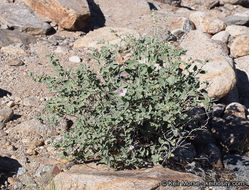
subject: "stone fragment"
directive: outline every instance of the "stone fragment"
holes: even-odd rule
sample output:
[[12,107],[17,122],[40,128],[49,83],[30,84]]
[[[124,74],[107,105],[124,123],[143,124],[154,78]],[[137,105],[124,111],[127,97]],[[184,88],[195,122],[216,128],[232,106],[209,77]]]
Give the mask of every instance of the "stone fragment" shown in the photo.
[[222,31],[218,33],[213,36],[212,37],[211,39],[215,40],[220,41],[226,44],[228,41],[229,37],[229,33],[226,31]]
[[5,109],[1,109],[0,112],[0,122],[6,123],[7,122],[11,119],[12,119],[12,118],[14,114],[13,110],[9,108],[3,108]]
[[51,19],[55,22],[61,27],[68,30],[81,30],[88,24],[90,17],[90,12],[87,1],[85,0],[69,0],[71,1],[65,0],[23,0],[29,7],[39,14],[43,16],[45,16]]
[[108,27],[104,27],[99,29],[98,29],[88,33],[88,34],[79,39],[74,42],[74,48],[80,48],[84,47],[89,48],[99,48],[108,44],[115,44],[120,42],[122,40],[116,36],[115,35],[116,32],[119,35],[124,36],[128,34],[134,35],[135,36],[139,36],[137,32],[136,31],[124,28],[116,28]]
[[73,63],[80,63],[82,61],[81,58],[80,58],[77,56],[71,56],[70,58],[69,56],[69,61]]
[[226,108],[224,112],[224,117],[227,117],[231,115],[238,117],[240,117],[246,119],[247,119],[247,111],[245,106],[239,103],[235,102],[233,103],[232,103],[226,106]]
[[174,6],[180,6],[181,4],[181,0],[155,0],[160,2],[163,3],[168,4]]
[[[208,81],[210,85],[207,90],[210,97],[217,99],[221,98],[228,94],[234,87],[236,83],[236,76],[233,67],[232,60],[228,56],[226,51],[223,46],[222,46],[215,41],[210,39],[208,35],[197,30],[193,30],[188,33],[182,40],[180,44],[181,47],[186,50],[186,55],[182,57],[186,62],[189,58],[196,59],[203,61],[200,63],[197,61],[193,61],[192,64],[200,67],[202,65],[204,70],[208,73],[198,75],[201,81]],[[205,63],[205,60],[209,60],[209,61]]]
[[226,31],[233,37],[244,34],[249,34],[249,28],[245,26],[231,25],[226,27]]
[[197,11],[190,14],[189,18],[195,25],[197,29],[203,32],[211,34],[215,34],[225,29],[226,27],[225,23],[215,15],[210,13]]
[[22,31],[35,35],[41,35],[48,34],[51,30],[52,32],[52,27],[47,23],[44,22],[37,17],[27,6],[20,4],[21,5],[7,4],[2,4],[4,5],[0,5],[0,22],[6,25],[10,28],[18,29],[18,30]]
[[11,58],[6,60],[6,64],[10,66],[23,66],[25,63],[21,60],[16,58],[12,59]]
[[237,36],[231,41],[230,46],[230,51],[232,56],[236,58],[249,55],[249,34],[245,34],[243,35],[239,35]]
[[176,36],[178,38],[182,38],[180,37],[191,30],[194,30],[195,28],[195,24],[194,26],[193,22],[188,19],[184,17],[181,17],[177,18],[173,21],[171,22],[169,30],[170,30],[172,34]]
[[[162,181],[166,182],[169,180],[188,181],[200,183],[203,181],[200,178],[192,174],[187,173],[183,173],[171,170],[166,168],[158,167],[148,169],[119,171],[115,171],[102,166],[98,167],[94,165],[89,166],[87,165],[85,166],[77,165],[72,167],[69,171],[63,172],[57,175],[53,180],[53,184],[47,187],[48,190],[53,185],[55,189],[66,190],[70,189],[73,190],[80,189],[84,189],[99,190],[97,189],[106,190],[117,190],[124,189],[129,190],[142,189],[146,190],[157,189],[157,188],[171,190],[175,189],[175,187],[163,186]],[[200,189],[200,186],[196,186],[186,187],[180,186],[176,189],[182,190],[184,189],[189,190]]]

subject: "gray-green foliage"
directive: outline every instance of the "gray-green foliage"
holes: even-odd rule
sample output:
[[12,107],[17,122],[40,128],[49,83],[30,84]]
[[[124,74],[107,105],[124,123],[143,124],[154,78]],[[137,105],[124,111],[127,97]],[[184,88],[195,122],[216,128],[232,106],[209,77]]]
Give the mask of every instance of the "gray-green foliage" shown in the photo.
[[[187,123],[191,122],[192,118],[188,115],[188,110],[196,106],[203,105],[208,109],[210,102],[205,90],[200,90],[200,82],[196,75],[204,72],[196,67],[190,71],[190,65],[181,61],[180,57],[183,52],[175,49],[166,42],[160,42],[157,38],[151,37],[152,38],[144,37],[137,39],[131,36],[126,36],[119,45],[112,45],[93,51],[92,56],[102,67],[99,72],[95,72],[83,63],[75,72],[65,70],[59,63],[60,62],[51,55],[51,62],[55,67],[57,76],[55,77],[44,75],[40,77],[35,77],[35,80],[46,83],[48,88],[56,92],[57,96],[47,101],[46,106],[46,110],[50,113],[64,117],[68,115],[75,116],[77,119],[72,128],[67,131],[63,136],[60,141],[56,142],[56,147],[63,151],[65,155],[69,155],[80,161],[96,160],[100,163],[104,163],[109,166],[117,168],[132,167],[142,167],[164,162],[173,155],[172,152],[186,134],[185,128]],[[184,72],[180,69],[184,67]]]

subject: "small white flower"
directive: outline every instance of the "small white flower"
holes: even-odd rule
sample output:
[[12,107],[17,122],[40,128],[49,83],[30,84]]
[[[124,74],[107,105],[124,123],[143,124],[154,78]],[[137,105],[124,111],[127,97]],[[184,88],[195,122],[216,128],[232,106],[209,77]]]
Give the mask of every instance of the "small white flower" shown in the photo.
[[131,144],[129,147],[130,150],[133,150],[134,148],[133,144],[132,146]]
[[127,91],[127,89],[123,88],[119,88],[118,91],[119,96],[125,96]]

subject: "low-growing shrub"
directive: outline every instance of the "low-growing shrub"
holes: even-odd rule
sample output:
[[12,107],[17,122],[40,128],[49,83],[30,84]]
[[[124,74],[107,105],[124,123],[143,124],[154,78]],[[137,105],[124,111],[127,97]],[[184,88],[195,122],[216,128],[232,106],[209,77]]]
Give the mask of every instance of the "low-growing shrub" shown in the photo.
[[93,71],[87,64],[83,64],[75,71],[71,70],[67,71],[60,65],[58,60],[51,56],[51,61],[56,70],[57,76],[53,77],[45,74],[39,77],[34,77],[35,81],[44,82],[48,88],[56,92],[57,96],[48,100],[45,109],[48,113],[62,117],[73,116],[77,119],[73,125],[55,144],[66,156],[72,156],[76,159],[82,161],[94,160],[115,168],[142,167],[163,163],[173,156],[172,152],[184,139],[190,132],[185,130],[186,126],[195,120],[187,113],[192,108],[201,105],[208,109],[211,103],[206,91],[200,88],[200,82],[197,75],[204,72],[196,66],[190,70],[190,65],[181,61],[180,57],[184,52],[154,37],[142,37],[138,39],[131,36],[127,36],[117,45],[106,46],[92,52],[92,56],[102,68],[97,72]]

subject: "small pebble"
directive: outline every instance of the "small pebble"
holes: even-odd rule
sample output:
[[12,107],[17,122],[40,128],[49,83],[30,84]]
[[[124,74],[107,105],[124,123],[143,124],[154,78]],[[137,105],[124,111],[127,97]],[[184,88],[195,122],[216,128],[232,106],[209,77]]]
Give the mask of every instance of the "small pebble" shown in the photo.
[[63,51],[62,47],[60,46],[58,46],[55,50],[54,52],[57,53],[62,53]]
[[19,167],[17,172],[17,176],[20,176],[26,173],[26,169],[22,167]]
[[81,58],[80,58],[77,56],[73,56],[69,58],[69,61],[75,63],[80,63],[82,61]]
[[26,152],[28,155],[36,155],[38,153],[32,148],[28,148]]
[[11,108],[12,107],[15,105],[14,101],[10,101],[7,103],[7,107]]
[[0,130],[4,129],[6,125],[4,124],[6,123],[0,122]]
[[16,182],[14,185],[14,190],[18,190],[23,188],[23,184],[20,182]]

